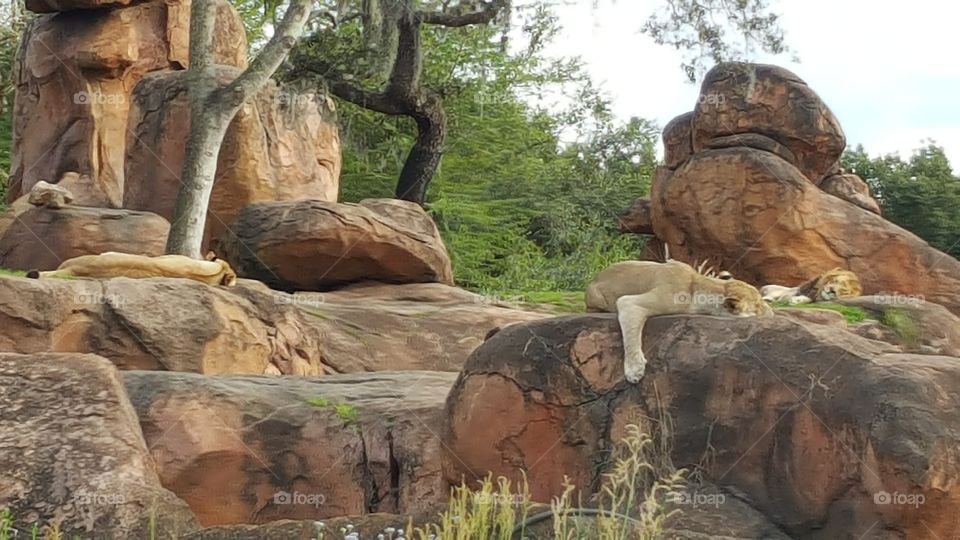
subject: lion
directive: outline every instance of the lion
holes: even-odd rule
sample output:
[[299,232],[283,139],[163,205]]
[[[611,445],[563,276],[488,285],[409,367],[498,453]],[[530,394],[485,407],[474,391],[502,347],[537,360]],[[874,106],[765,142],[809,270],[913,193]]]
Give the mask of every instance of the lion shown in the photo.
[[226,261],[218,258],[211,251],[204,261],[180,255],[168,255],[153,257],[114,252],[106,252],[99,255],[89,255],[72,258],[65,261],[55,270],[46,272],[30,271],[27,276],[33,278],[46,278],[50,277],[106,279],[120,277],[139,279],[144,278],[184,278],[212,285],[235,286],[237,279],[237,275]]
[[744,317],[772,315],[772,309],[764,302],[757,288],[738,280],[704,276],[688,264],[672,260],[664,263],[645,261],[631,261],[616,263],[601,271],[587,287],[585,298],[587,311],[617,313],[624,344],[624,371],[628,382],[637,383],[643,377],[647,362],[642,349],[642,331],[647,319],[658,315],[681,314],[697,314]]
[[837,267],[814,278],[796,287],[789,287],[778,285],[767,285],[761,288],[761,294],[766,302],[785,301],[794,305],[856,297],[862,295],[862,288],[858,276],[853,272]]

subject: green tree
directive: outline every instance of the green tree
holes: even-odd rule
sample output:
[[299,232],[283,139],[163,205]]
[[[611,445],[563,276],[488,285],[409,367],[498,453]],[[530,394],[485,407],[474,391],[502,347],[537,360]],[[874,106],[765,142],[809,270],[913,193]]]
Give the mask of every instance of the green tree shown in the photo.
[[880,203],[886,218],[919,236],[935,247],[955,257],[960,257],[960,179],[954,173],[943,148],[930,141],[923,147],[916,150],[909,160],[904,161],[897,155],[892,154],[871,158],[860,145],[845,153],[843,159],[844,167],[858,174],[869,184],[874,195]]

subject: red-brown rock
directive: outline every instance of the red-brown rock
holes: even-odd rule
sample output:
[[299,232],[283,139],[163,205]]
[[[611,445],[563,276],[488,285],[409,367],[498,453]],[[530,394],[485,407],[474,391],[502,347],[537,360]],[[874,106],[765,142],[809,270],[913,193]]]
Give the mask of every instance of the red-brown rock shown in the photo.
[[[270,83],[254,99],[245,104],[231,123],[219,152],[217,174],[209,206],[207,241],[219,239],[244,207],[256,202],[287,201],[311,199],[337,202],[341,161],[339,137],[333,104],[328,98],[309,95],[295,95]],[[189,127],[189,105],[184,72],[157,73],[144,78],[134,91],[127,145],[126,176],[124,207],[150,211],[171,219],[178,191],[185,152],[184,143]],[[221,65],[218,74],[221,84],[227,84],[239,74],[238,70]]]
[[733,62],[720,64],[708,72],[701,86],[701,94],[695,109],[692,121],[692,146],[695,153],[708,148],[711,140],[718,137],[750,133],[763,135],[788,148],[796,157],[795,164],[804,176],[816,184],[836,164],[846,145],[844,134],[836,118],[815,92],[802,80],[790,71],[776,66]]
[[55,529],[66,538],[173,538],[197,528],[196,521],[186,504],[161,486],[153,460],[147,450],[138,420],[115,368],[105,359],[93,355],[73,354],[42,354],[32,355],[0,354],[0,505],[10,512],[20,534],[14,534],[4,523],[4,536],[29,537],[35,523],[37,531]]
[[411,513],[435,510],[449,495],[440,473],[439,444],[436,434],[444,399],[456,376],[452,373],[402,372],[334,376],[322,378],[216,377],[158,372],[126,372],[124,379],[164,486],[186,501],[204,526],[238,523],[262,523],[283,519],[317,519],[370,512]]
[[241,285],[229,288],[215,287],[184,279],[146,279],[76,280],[0,277],[0,351],[24,353],[53,352],[89,352],[108,358],[121,369],[164,370],[214,374],[234,373],[249,374],[322,375],[324,371],[319,334],[307,322],[302,313],[279,296]]
[[240,276],[260,280],[275,289],[290,291],[323,291],[347,284],[368,280],[395,283],[413,283],[434,282],[452,284],[452,268],[446,248],[434,222],[420,206],[406,201],[390,199],[368,199],[356,204],[339,204],[313,200],[254,204],[244,208],[221,243],[219,253],[230,263]]
[[20,214],[0,236],[0,267],[21,270],[55,270],[64,260],[83,255],[94,255],[109,251],[154,256],[163,255],[170,224],[159,216],[151,213],[117,209],[68,206],[58,209],[35,207]]
[[952,510],[960,503],[960,469],[955,442],[960,436],[960,398],[952,389],[960,385],[960,358],[887,352],[889,345],[864,339],[843,329],[797,322],[783,317],[737,319],[683,316],[656,317],[648,322],[643,335],[650,364],[642,384],[630,385],[623,380],[621,335],[614,315],[593,315],[540,321],[507,327],[474,352],[448,397],[443,438],[445,475],[449,482],[470,481],[490,473],[516,478],[524,471],[534,500],[544,501],[561,493],[564,475],[583,488],[596,487],[612,445],[626,424],[646,425],[669,416],[671,457],[677,467],[699,467],[705,481],[717,483],[750,502],[791,537],[862,537],[875,528],[903,538],[945,537],[960,529],[960,516]]
[[[93,199],[109,201],[109,206],[120,207],[123,201],[124,163],[130,95],[139,80],[147,73],[182,68],[185,64],[189,27],[189,6],[178,0],[168,2],[152,0],[125,7],[114,6],[106,9],[84,9],[38,16],[31,21],[23,35],[15,66],[14,128],[11,173],[7,196],[9,202],[27,193],[37,181],[57,182],[65,172],[73,171],[90,176]],[[245,35],[240,17],[227,1],[217,0],[219,5],[214,55],[220,63],[241,66],[246,64]],[[102,6],[100,0],[32,0],[30,8],[44,11]],[[86,194],[74,193],[78,200],[84,200]]]
[[664,147],[664,162],[666,167],[673,170],[686,160],[693,153],[692,142],[692,123],[694,112],[689,112],[676,117],[663,128],[662,136]]
[[760,285],[773,283],[795,285],[837,266],[851,270],[859,276],[866,295],[875,293],[917,295],[960,313],[960,262],[928,245],[923,240],[877,215],[824,192],[808,180],[792,165],[771,153],[747,148],[700,151],[671,174],[657,174],[652,187],[653,222],[656,235],[670,246],[671,257],[687,261],[708,259],[746,281]]

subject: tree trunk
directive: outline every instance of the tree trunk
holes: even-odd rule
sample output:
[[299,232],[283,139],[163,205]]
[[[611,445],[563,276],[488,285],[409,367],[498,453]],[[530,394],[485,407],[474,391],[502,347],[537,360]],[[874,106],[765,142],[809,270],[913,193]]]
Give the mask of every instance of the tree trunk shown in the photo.
[[407,157],[400,174],[395,194],[396,198],[424,205],[428,188],[440,164],[447,133],[446,115],[441,102],[436,96],[428,95],[423,101],[423,105],[411,115],[417,123],[418,137]]
[[281,21],[277,24],[273,35],[243,73],[225,87],[219,87],[214,70],[213,36],[216,13],[216,5],[213,0],[193,0],[191,7],[190,38],[190,56],[187,77],[191,122],[181,181],[166,249],[167,253],[200,258],[210,198],[214,186],[219,150],[231,121],[247,98],[255,95],[262,89],[293,47],[301,34],[309,16],[313,0],[291,0]]
[[220,148],[231,120],[236,111],[232,110],[227,114],[220,113],[216,108],[208,107],[209,100],[201,99],[191,106],[191,127],[187,145],[183,173],[174,211],[175,218],[171,226],[166,249],[167,254],[178,254],[201,259],[201,250],[205,233],[209,202],[214,184]]

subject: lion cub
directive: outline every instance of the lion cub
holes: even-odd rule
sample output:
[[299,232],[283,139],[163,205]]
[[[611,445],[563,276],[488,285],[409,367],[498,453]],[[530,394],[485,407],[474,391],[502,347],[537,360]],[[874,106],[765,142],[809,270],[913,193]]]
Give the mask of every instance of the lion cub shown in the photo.
[[628,261],[614,264],[600,272],[587,288],[585,298],[588,311],[617,313],[623,338],[625,360],[624,369],[626,379],[632,383],[638,382],[644,375],[646,362],[642,349],[642,331],[648,317],[672,314],[698,314],[746,317],[772,314],[772,310],[764,301],[756,288],[742,281],[704,276],[687,264],[677,261],[662,263],[643,261]]
[[216,257],[211,251],[205,261],[179,255],[169,255],[154,257],[113,252],[106,252],[99,255],[89,255],[72,258],[65,261],[54,271],[44,272],[31,271],[27,277],[35,278],[56,277],[68,277],[106,279],[118,277],[136,278],[154,278],[161,277],[190,279],[211,285],[219,285],[232,286],[236,284],[237,275],[227,262]]

